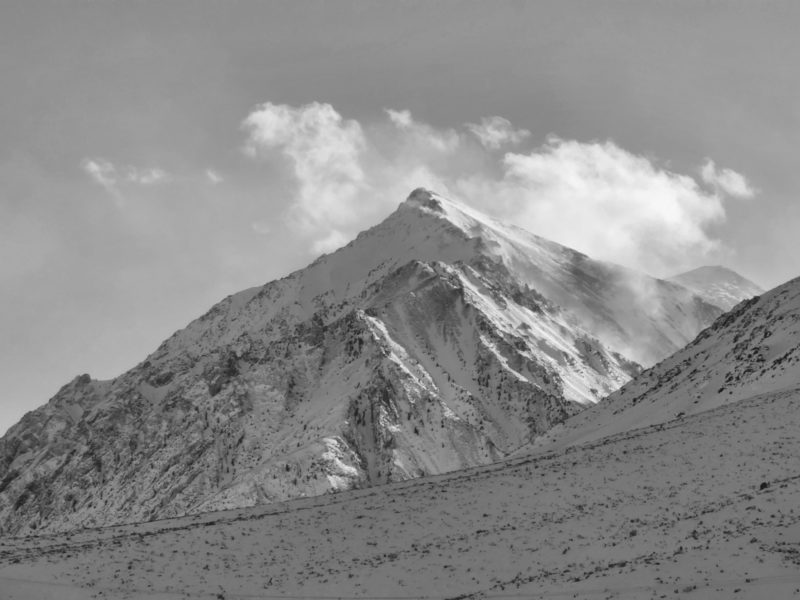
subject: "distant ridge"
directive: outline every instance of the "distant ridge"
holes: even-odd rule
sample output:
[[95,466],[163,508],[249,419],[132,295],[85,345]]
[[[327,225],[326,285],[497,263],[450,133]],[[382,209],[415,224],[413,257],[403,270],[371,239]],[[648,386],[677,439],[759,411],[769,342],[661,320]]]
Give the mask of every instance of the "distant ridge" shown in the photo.
[[751,298],[765,292],[761,287],[732,270],[722,266],[703,266],[671,277],[667,280],[684,286],[692,290],[709,303],[719,306],[727,311],[743,300]]

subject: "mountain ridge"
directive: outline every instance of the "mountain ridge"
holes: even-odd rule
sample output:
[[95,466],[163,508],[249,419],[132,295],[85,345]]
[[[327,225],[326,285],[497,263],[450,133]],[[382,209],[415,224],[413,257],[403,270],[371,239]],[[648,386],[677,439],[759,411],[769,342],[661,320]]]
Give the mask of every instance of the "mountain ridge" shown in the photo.
[[683,288],[588,256],[487,217],[470,208],[419,188],[389,217],[342,248],[281,279],[229,296],[165,341],[139,365],[111,381],[96,381],[82,375],[61,389],[47,405],[28,414],[0,440],[0,525],[6,533],[59,530],[246,506],[417,477],[493,462],[516,451],[567,417],[620,386],[661,352],[680,347],[722,311]]
[[719,306],[725,310],[729,310],[742,301],[765,292],[763,288],[732,270],[720,265],[709,265],[700,267],[667,278],[667,280],[681,285],[693,291],[708,302]]

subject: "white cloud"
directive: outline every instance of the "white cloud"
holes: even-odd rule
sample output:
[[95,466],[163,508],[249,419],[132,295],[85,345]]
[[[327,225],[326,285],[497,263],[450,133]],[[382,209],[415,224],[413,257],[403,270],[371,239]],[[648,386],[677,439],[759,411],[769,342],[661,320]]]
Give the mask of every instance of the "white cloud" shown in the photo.
[[704,182],[718,190],[722,191],[730,196],[742,198],[751,198],[755,195],[755,191],[748,181],[745,176],[731,169],[725,168],[718,170],[713,160],[708,157],[701,169],[701,176]]
[[312,244],[311,250],[315,254],[329,253],[345,245],[350,241],[347,235],[335,229],[329,232],[325,237],[316,241]]
[[211,184],[216,185],[222,183],[224,180],[220,174],[216,171],[212,169],[208,169],[204,172],[207,179]]
[[164,182],[169,179],[168,174],[163,170],[159,168],[140,168],[129,166],[125,168],[125,180],[130,183],[142,185],[152,185]]
[[169,174],[161,168],[155,167],[142,168],[129,165],[118,167],[108,160],[103,158],[85,158],[80,165],[93,181],[103,187],[120,207],[124,202],[124,197],[119,184],[128,184],[146,186],[150,186],[165,182],[170,179]]
[[461,136],[453,129],[439,130],[427,124],[416,121],[408,110],[402,110],[384,109],[390,121],[401,133],[404,138],[403,143],[412,143],[418,146],[418,150],[424,150],[446,154],[450,154],[456,151],[461,144]]
[[116,182],[116,170],[113,164],[103,159],[85,159],[82,164],[82,167],[95,182],[105,187],[114,185]]
[[259,106],[244,120],[243,126],[248,133],[245,151],[252,156],[269,156],[269,152],[279,152],[289,160],[298,185],[298,191],[293,203],[292,222],[302,230],[312,232],[325,228],[349,224],[357,220],[359,195],[366,187],[361,155],[367,143],[359,122],[344,119],[328,104],[312,103],[296,108],[290,106],[266,103]]
[[662,169],[646,158],[626,151],[610,141],[585,143],[551,138],[545,145],[529,153],[507,153],[503,159],[504,174],[493,181],[476,175],[461,182],[460,191],[472,197],[491,198],[495,212],[543,236],[582,251],[594,257],[629,265],[659,275],[693,265],[721,250],[720,242],[709,234],[709,227],[724,220],[725,213],[722,196],[704,191],[692,177]]
[[341,117],[331,105],[314,103],[299,107],[264,103],[243,122],[248,134],[246,149],[253,156],[281,155],[288,160],[296,186],[289,212],[291,226],[308,238],[313,252],[327,252],[343,244],[391,210],[415,187],[424,186],[463,200],[498,217],[512,221],[536,233],[582,251],[594,257],[621,263],[661,276],[709,260],[719,260],[726,250],[712,232],[725,219],[725,196],[753,193],[745,178],[729,170],[704,167],[703,181],[712,174],[716,183],[711,191],[690,175],[671,172],[650,159],[625,150],[612,142],[578,142],[551,137],[543,146],[526,152],[509,152],[499,157],[494,150],[504,144],[520,143],[529,133],[496,116],[481,120],[481,125],[467,124],[462,129],[441,129],[416,121],[408,110],[385,110],[386,119],[366,125]]
[[108,193],[117,205],[123,204],[123,197],[117,186],[117,172],[116,168],[111,162],[101,158],[91,159],[87,158],[82,161],[82,168],[94,182],[102,186]]
[[489,149],[495,150],[506,144],[517,145],[530,136],[530,131],[523,129],[514,129],[510,121],[502,117],[496,116],[482,118],[480,124],[466,124],[467,129],[476,136],[483,146]]
[[413,120],[410,111],[406,110],[401,110],[385,109],[385,111],[392,123],[399,128],[409,128],[413,126]]

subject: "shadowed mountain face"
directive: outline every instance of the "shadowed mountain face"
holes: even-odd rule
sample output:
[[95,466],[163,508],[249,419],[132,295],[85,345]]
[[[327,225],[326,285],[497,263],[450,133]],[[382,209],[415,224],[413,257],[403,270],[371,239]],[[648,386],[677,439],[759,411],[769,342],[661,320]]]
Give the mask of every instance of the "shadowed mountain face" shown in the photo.
[[727,311],[743,300],[747,300],[764,292],[761,287],[731,270],[721,266],[704,266],[672,277],[667,280],[683,286],[691,290],[706,301]]
[[579,410],[618,388],[642,368],[683,346],[722,312],[684,287],[591,258],[423,190],[416,190],[392,215],[343,248],[278,281],[232,295],[167,340],[142,363],[112,381],[94,381],[84,374],[62,388],[48,404],[28,414],[0,442],[0,527],[8,534],[145,520],[223,508],[240,507],[417,477],[493,462],[517,450]]

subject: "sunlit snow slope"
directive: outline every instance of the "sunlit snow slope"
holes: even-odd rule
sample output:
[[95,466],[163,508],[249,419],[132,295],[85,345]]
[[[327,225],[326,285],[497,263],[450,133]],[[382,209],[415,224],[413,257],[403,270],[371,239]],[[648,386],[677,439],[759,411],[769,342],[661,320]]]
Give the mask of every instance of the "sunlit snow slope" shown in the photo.
[[0,526],[5,534],[152,519],[223,508],[248,506],[434,474],[495,461],[524,446],[573,413],[616,389],[640,369],[683,345],[722,312],[685,288],[591,258],[421,189],[414,192],[393,214],[343,248],[278,281],[232,295],[167,340],[142,363],[112,381],[95,381],[85,374],[68,383],[47,405],[28,414],[0,442]]

